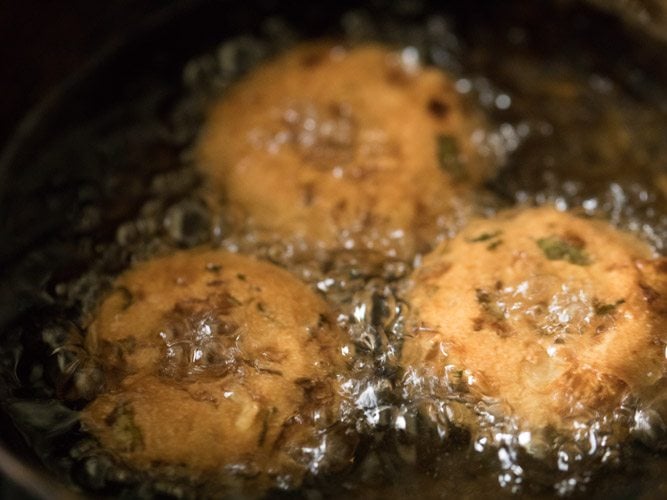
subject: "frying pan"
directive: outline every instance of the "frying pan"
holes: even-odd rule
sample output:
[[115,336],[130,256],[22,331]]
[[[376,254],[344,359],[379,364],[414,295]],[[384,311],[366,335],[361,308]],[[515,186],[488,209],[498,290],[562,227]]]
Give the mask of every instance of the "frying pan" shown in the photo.
[[[153,172],[138,165],[149,164],[159,170],[172,168],[178,163],[177,144],[164,145],[157,134],[125,139],[125,146],[114,161],[123,165],[115,185],[98,185],[97,180],[109,177],[109,163],[92,156],[89,144],[98,137],[165,112],[183,93],[183,69],[189,61],[225,40],[266,31],[267,20],[278,19],[297,29],[301,38],[335,35],[342,15],[363,7],[376,15],[410,19],[419,13],[446,9],[465,32],[498,38],[518,25],[530,32],[543,32],[540,50],[556,54],[560,45],[584,45],[591,53],[602,54],[599,69],[614,75],[638,95],[662,91],[661,82],[667,82],[667,64],[663,61],[664,15],[661,2],[604,3],[604,8],[620,12],[631,28],[617,18],[576,2],[555,1],[551,3],[520,1],[510,3],[453,1],[444,6],[434,2],[394,2],[389,9],[385,2],[332,1],[313,2],[262,0],[252,2],[185,0],[157,8],[112,35],[103,49],[52,90],[46,98],[26,113],[0,154],[0,342],[8,345],[16,341],[49,368],[49,352],[39,339],[24,340],[44,326],[42,321],[55,311],[53,284],[78,272],[95,251],[75,249],[72,242],[87,230],[80,221],[92,220],[98,242],[114,238],[111,229],[137,210],[144,199],[145,183]],[[0,468],[4,474],[40,498],[68,498],[83,494],[53,461],[63,443],[48,439],[47,427],[28,430],[17,422],[17,410],[11,404],[22,397],[47,397],[25,387],[28,376],[17,357],[3,358],[4,365],[14,363],[14,377],[3,375],[0,408]],[[639,479],[616,490],[618,497],[657,497],[667,489],[667,480]],[[102,197],[105,212],[86,211],[91,197]],[[637,83],[628,69],[650,73],[650,81]],[[81,184],[94,186],[89,194],[79,192]],[[236,64],[250,66],[241,53]],[[193,137],[181,137],[183,145]]]

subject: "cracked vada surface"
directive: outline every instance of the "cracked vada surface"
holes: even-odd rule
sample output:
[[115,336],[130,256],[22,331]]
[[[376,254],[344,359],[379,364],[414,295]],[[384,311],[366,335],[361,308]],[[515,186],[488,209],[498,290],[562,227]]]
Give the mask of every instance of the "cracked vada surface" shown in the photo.
[[87,340],[90,353],[98,358],[108,373],[109,387],[83,410],[82,423],[106,447],[134,466],[145,470],[156,464],[179,466],[195,472],[221,472],[257,477],[271,484],[280,478],[281,484],[297,484],[305,472],[346,465],[352,444],[335,429],[340,422],[338,386],[347,369],[347,361],[352,352],[345,335],[337,328],[326,303],[303,283],[281,268],[255,259],[221,251],[189,250],[139,263],[116,279],[109,294],[103,299],[90,326]]
[[548,208],[513,210],[489,219],[475,221],[451,241],[444,243],[424,259],[423,265],[414,272],[408,295],[412,308],[409,331],[403,347],[402,363],[412,378],[448,380],[454,373],[465,374],[476,396],[499,400],[524,430],[534,431],[549,428],[565,432],[575,429],[577,423],[611,414],[628,394],[640,396],[665,390],[667,327],[667,260],[653,257],[649,246],[601,221],[583,219]]
[[415,51],[394,52],[382,46],[373,44],[350,48],[322,42],[302,45],[256,69],[227,92],[212,107],[198,145],[198,162],[213,189],[223,200],[226,213],[235,214],[235,225],[274,235],[277,239],[302,240],[326,248],[366,248],[406,257],[431,246],[436,235],[454,224],[455,215],[463,210],[462,197],[491,174],[491,159],[481,155],[472,136],[481,126],[480,115],[468,107],[448,76],[440,70],[420,65]]

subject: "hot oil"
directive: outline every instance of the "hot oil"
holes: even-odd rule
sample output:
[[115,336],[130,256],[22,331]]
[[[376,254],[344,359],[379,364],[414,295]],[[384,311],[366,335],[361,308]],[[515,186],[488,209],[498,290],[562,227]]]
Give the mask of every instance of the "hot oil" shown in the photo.
[[[38,292],[47,295],[32,316],[13,330],[14,350],[2,353],[6,379],[13,388],[6,406],[43,461],[87,491],[114,494],[191,496],[219,494],[220,487],[238,488],[236,476],[193,478],[180,467],[158,467],[155,474],[132,470],[77,428],[77,413],[105,382],[99,364],[83,348],[86,326],[114,277],[132,263],[179,249],[209,244],[266,258],[297,275],[336,307],[338,322],[358,348],[350,378],[343,382],[345,419],[359,439],[353,465],[335,473],[318,470],[317,462],[297,495],[379,497],[419,495],[467,497],[527,495],[619,494],[651,496],[649,488],[660,486],[664,444],[664,398],[640,403],[629,397],[614,413],[582,422],[577,435],[538,442],[518,429],[501,401],[474,396],[470,390],[472,373],[453,369],[444,382],[416,378],[399,367],[408,304],[403,297],[407,279],[420,258],[409,262],[356,249],[353,242],[337,253],[310,249],[301,242],[272,241],[263,234],[230,232],[225,217],[210,212],[199,188],[201,183],[191,151],[208,102],[254,66],[302,38],[297,29],[282,20],[271,19],[259,35],[245,35],[225,42],[209,53],[194,58],[183,70],[184,86],[177,99],[146,103],[129,129],[126,120],[111,120],[72,134],[72,144],[45,161],[71,161],[96,164],[99,174],[76,185],[77,211],[69,238],[33,252],[23,262],[27,281],[37,261],[56,257],[68,263],[42,281]],[[585,51],[578,53],[575,41],[559,51],[519,22],[507,26],[471,21],[469,11],[437,14],[421,12],[419,3],[403,3],[385,15],[364,9],[350,11],[341,18],[336,29],[351,44],[377,39],[399,47],[403,57],[439,66],[455,75],[457,90],[492,116],[493,127],[474,136],[479,148],[502,159],[504,169],[478,196],[477,213],[489,215],[514,204],[551,205],[607,220],[644,238],[660,254],[664,253],[667,219],[665,215],[666,97],[647,75],[632,67],[620,68]],[[613,439],[618,426],[633,434],[627,443]],[[460,424],[468,418],[478,423],[473,432]],[[81,154],[82,137],[96,146]],[[450,238],[458,228],[456,224],[441,236]]]

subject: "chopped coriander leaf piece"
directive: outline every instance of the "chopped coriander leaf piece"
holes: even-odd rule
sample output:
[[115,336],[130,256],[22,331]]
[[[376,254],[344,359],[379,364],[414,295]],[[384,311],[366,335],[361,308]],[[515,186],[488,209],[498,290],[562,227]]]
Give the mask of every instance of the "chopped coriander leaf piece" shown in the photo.
[[107,423],[111,426],[113,437],[121,449],[125,451],[134,451],[143,447],[143,437],[141,431],[134,421],[134,412],[131,406],[127,403],[123,403],[114,409],[114,410],[107,418]]
[[476,298],[479,304],[486,304],[490,303],[490,294],[486,291],[479,288],[475,290],[476,294]]
[[439,164],[442,169],[451,175],[454,180],[462,180],[466,178],[466,172],[464,167],[459,158],[459,151],[458,144],[455,138],[450,135],[442,134],[437,137],[437,151]]
[[501,234],[502,234],[502,230],[495,230],[497,231],[489,232],[484,232],[473,238],[468,240],[470,242],[482,242],[490,240],[495,238]]
[[617,306],[622,304],[626,301],[624,299],[620,299],[613,303],[602,304],[600,303],[594,304],[594,311],[596,315],[608,315],[613,314],[616,310]]
[[538,239],[536,243],[543,252],[547,259],[552,260],[563,260],[576,265],[585,266],[591,264],[591,259],[585,251],[583,246],[572,243],[556,236],[551,236],[544,238]]
[[503,243],[503,241],[502,239],[498,239],[489,243],[486,248],[491,251],[495,250],[495,249]]
[[476,289],[476,296],[477,300],[480,305],[481,309],[492,318],[497,321],[505,320],[505,312],[492,298],[488,291],[481,289]]

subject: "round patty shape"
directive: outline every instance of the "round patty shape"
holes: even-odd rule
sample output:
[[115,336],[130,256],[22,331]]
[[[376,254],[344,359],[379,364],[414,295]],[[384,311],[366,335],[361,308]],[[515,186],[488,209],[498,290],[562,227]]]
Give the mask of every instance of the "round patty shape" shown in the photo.
[[222,196],[241,224],[280,238],[299,239],[328,248],[369,248],[406,256],[431,243],[435,235],[446,226],[467,187],[488,177],[490,161],[481,157],[471,139],[481,120],[466,108],[452,81],[441,71],[420,66],[410,49],[396,53],[376,44],[349,49],[324,42],[302,45],[256,69],[213,105],[199,142],[198,161],[214,190]]
[[576,420],[583,421],[612,412],[628,392],[639,395],[665,386],[666,298],[666,260],[651,259],[650,247],[600,221],[587,220],[546,208],[513,211],[471,223],[466,230],[428,255],[412,279],[409,297],[412,308],[409,334],[403,347],[402,362],[412,375],[445,377],[454,370],[469,370],[478,394],[502,400],[525,429],[534,430],[549,427],[562,430],[571,429]]
[[286,271],[268,263],[227,252],[195,249],[140,263],[117,278],[109,295],[102,301],[89,329],[88,350],[102,361],[109,375],[109,388],[83,410],[82,423],[106,447],[141,469],[156,463],[182,466],[198,472],[226,469],[250,475],[271,476],[286,475],[296,480],[308,469],[324,467],[329,457],[325,454],[316,464],[304,450],[318,446],[326,428],[339,422],[339,394],[337,377],[345,374],[351,349],[344,334],[338,329],[324,300]]

